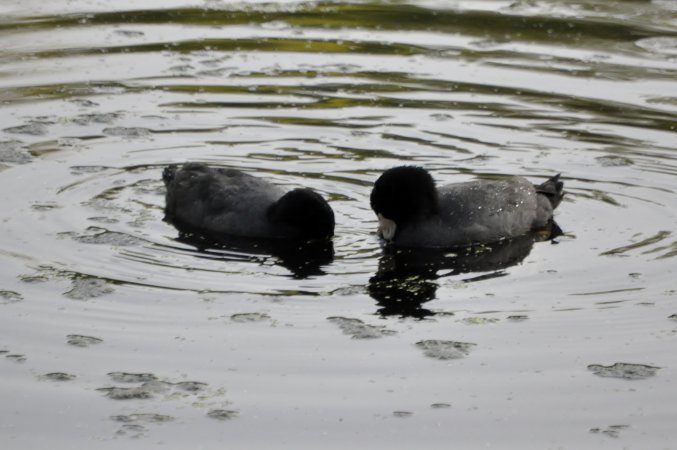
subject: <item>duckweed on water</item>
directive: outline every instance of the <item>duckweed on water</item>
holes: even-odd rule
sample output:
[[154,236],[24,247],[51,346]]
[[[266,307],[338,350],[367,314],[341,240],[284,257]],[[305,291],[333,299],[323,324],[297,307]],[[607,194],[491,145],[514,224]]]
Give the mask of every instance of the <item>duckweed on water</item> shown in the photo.
[[458,359],[467,356],[476,344],[463,342],[440,340],[423,340],[425,341],[420,341],[415,344],[419,349],[423,350],[424,355],[431,358],[442,360]]
[[79,235],[73,236],[73,239],[79,242],[89,244],[99,244],[117,246],[127,246],[140,245],[146,242],[145,240],[125,233],[107,230],[96,227],[90,227],[88,230],[101,231],[95,234]]
[[154,381],[145,382],[141,386],[135,387],[114,387],[100,388],[96,390],[104,392],[107,397],[116,400],[127,400],[148,399],[152,398],[157,394],[167,393],[171,387],[171,383],[154,380]]
[[103,134],[110,136],[118,136],[127,138],[131,138],[148,137],[152,135],[152,131],[146,128],[138,127],[110,127],[103,130]]
[[67,335],[67,344],[72,345],[78,347],[89,347],[90,345],[94,345],[102,343],[103,339],[98,338],[89,336],[70,334],[72,335]]
[[174,421],[174,417],[168,415],[152,413],[135,413],[127,415],[115,415],[110,417],[111,421],[123,423],[116,433],[117,436],[135,438],[143,437],[148,430],[143,424],[162,424]]
[[117,113],[98,113],[82,114],[75,117],[71,119],[73,123],[84,126],[89,125],[93,123],[102,124],[110,124],[121,117],[122,117],[122,113]]
[[175,418],[171,416],[167,415],[152,413],[133,413],[135,414],[123,415],[119,415],[111,416],[111,420],[118,422],[129,423],[164,423],[169,422],[175,420]]
[[10,360],[18,363],[22,363],[26,361],[27,359],[25,355],[21,354],[6,354],[5,357]]
[[79,277],[73,280],[71,289],[62,295],[74,300],[85,300],[102,296],[114,292],[114,289],[105,281],[101,279],[87,276]]
[[434,409],[446,409],[451,408],[452,405],[448,403],[434,403],[429,406]]
[[467,324],[468,325],[483,325],[495,323],[499,321],[499,319],[498,318],[494,318],[480,317],[474,316],[472,317],[467,317],[463,319],[463,323]]
[[630,427],[627,425],[610,425],[609,427],[603,428],[596,427],[589,430],[592,433],[600,433],[613,438],[618,438],[621,431]]
[[507,320],[514,322],[521,322],[529,319],[528,315],[511,315],[507,317]]
[[4,304],[15,303],[20,301],[23,300],[23,296],[17,292],[13,291],[0,291],[0,304]]
[[123,424],[120,428],[115,434],[121,437],[127,437],[137,439],[143,437],[148,428],[138,424],[131,423],[129,424]]
[[257,322],[265,321],[270,319],[269,315],[265,313],[254,312],[252,313],[240,313],[234,314],[230,316],[231,321],[240,323]]
[[610,167],[627,166],[635,163],[629,158],[618,156],[614,156],[611,155],[598,157],[595,159],[604,167]]
[[649,378],[655,376],[660,367],[650,366],[650,365],[627,363],[619,362],[610,366],[606,366],[595,364],[588,365],[588,369],[596,375],[603,377],[617,378],[629,380],[637,380]]
[[[142,383],[138,386],[128,387],[119,387],[121,386],[99,388],[98,390],[104,392],[107,397],[117,400],[142,399],[149,399],[154,397],[159,394],[164,394],[166,398],[178,398],[196,395],[196,394],[207,391],[208,387],[207,383],[195,381],[182,381],[174,383],[172,382],[159,380],[155,374],[147,373],[110,372],[108,375],[113,381],[120,383]],[[211,395],[221,395],[220,391],[208,393]]]
[[6,163],[23,164],[31,162],[32,158],[29,153],[24,150],[20,141],[4,141],[0,143],[0,162]]
[[76,379],[75,375],[62,372],[55,372],[51,373],[48,373],[41,376],[39,378],[44,380],[55,381],[70,381]]
[[33,136],[41,136],[47,134],[48,130],[47,126],[45,124],[37,122],[33,122],[23,125],[15,126],[3,129],[4,132],[14,134],[21,134]]
[[216,409],[208,411],[207,416],[211,418],[224,421],[229,420],[235,418],[239,415],[239,411],[233,410]]
[[359,319],[342,317],[329,317],[327,320],[339,326],[343,333],[348,335],[355,339],[373,339],[395,334],[397,333],[391,330],[387,330],[384,326],[376,326],[367,324]]
[[155,381],[159,379],[156,375],[149,373],[138,373],[116,372],[111,372],[107,374],[112,380],[116,382],[129,383],[140,383],[144,382]]
[[208,387],[207,383],[191,381],[187,381],[183,382],[179,382],[174,385],[181,390],[192,393],[203,391]]

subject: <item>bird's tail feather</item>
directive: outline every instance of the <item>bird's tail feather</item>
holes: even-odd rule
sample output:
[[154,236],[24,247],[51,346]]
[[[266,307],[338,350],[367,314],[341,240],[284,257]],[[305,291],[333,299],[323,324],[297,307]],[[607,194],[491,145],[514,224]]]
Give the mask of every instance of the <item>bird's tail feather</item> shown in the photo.
[[548,199],[551,204],[553,209],[557,207],[561,201],[564,195],[563,190],[564,183],[559,180],[561,174],[557,174],[549,179],[543,183],[535,186],[537,193],[544,195]]

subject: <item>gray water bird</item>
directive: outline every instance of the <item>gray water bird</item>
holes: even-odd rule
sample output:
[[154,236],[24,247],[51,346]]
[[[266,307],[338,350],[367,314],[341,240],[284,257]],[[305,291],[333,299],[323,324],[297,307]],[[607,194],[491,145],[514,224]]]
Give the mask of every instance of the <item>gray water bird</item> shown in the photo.
[[386,240],[405,247],[445,248],[494,242],[515,237],[553,225],[553,212],[563,197],[563,182],[559,181],[559,174],[539,185],[534,185],[525,178],[517,176],[499,180],[476,180],[437,187],[431,175],[424,168],[413,166],[398,166],[385,171],[376,182],[370,195],[370,203],[379,220],[379,234]]
[[288,191],[262,178],[256,177],[235,169],[210,167],[202,163],[191,162],[181,166],[171,165],[164,169],[163,178],[166,188],[166,219],[178,227],[189,227],[197,232],[254,238],[287,239],[325,239],[334,235],[335,222],[333,210],[322,196],[308,188],[298,188]]

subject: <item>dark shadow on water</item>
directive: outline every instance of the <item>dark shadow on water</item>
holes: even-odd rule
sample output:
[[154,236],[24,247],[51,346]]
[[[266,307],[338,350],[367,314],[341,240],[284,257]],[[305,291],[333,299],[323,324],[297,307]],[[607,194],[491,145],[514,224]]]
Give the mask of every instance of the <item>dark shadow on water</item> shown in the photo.
[[482,274],[461,279],[465,282],[474,282],[501,277],[508,275],[505,269],[518,264],[526,258],[531,251],[535,242],[552,240],[563,233],[558,226],[554,223],[551,229],[495,243],[448,249],[425,249],[403,248],[390,245],[385,246],[376,274],[370,279],[368,290],[370,296],[375,299],[379,307],[377,312],[382,316],[391,316],[410,317],[422,319],[434,315],[434,312],[424,307],[425,303],[435,299],[438,286],[436,280],[447,277],[477,272]]
[[313,241],[276,239],[258,239],[224,235],[206,232],[166,220],[177,228],[179,234],[176,240],[195,247],[198,252],[198,256],[206,257],[213,260],[220,259],[225,262],[232,261],[248,261],[261,264],[270,261],[273,257],[275,263],[289,270],[294,278],[301,279],[324,274],[323,267],[333,262],[334,256],[333,242],[329,240],[317,240]]

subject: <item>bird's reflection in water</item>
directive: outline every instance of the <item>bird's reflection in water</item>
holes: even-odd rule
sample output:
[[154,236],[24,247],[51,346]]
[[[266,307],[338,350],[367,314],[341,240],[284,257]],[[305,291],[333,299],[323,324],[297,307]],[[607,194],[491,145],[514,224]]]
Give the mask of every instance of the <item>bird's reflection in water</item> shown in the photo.
[[258,239],[213,234],[181,225],[173,224],[179,232],[178,241],[195,247],[199,251],[198,256],[213,259],[221,259],[225,261],[249,261],[264,264],[272,260],[276,264],[289,270],[294,278],[301,279],[324,274],[323,267],[331,263],[335,257],[332,240],[316,240],[312,241],[279,239]]
[[436,280],[446,277],[477,272],[482,274],[462,279],[465,283],[501,277],[507,275],[506,269],[523,261],[529,254],[535,242],[552,240],[563,233],[556,224],[552,224],[552,228],[513,239],[490,244],[470,246],[453,249],[428,249],[400,248],[390,245],[386,245],[376,273],[369,281],[369,293],[379,306],[378,313],[383,316],[394,315],[404,317],[424,318],[436,314],[423,306],[426,302],[435,299],[438,286]]

